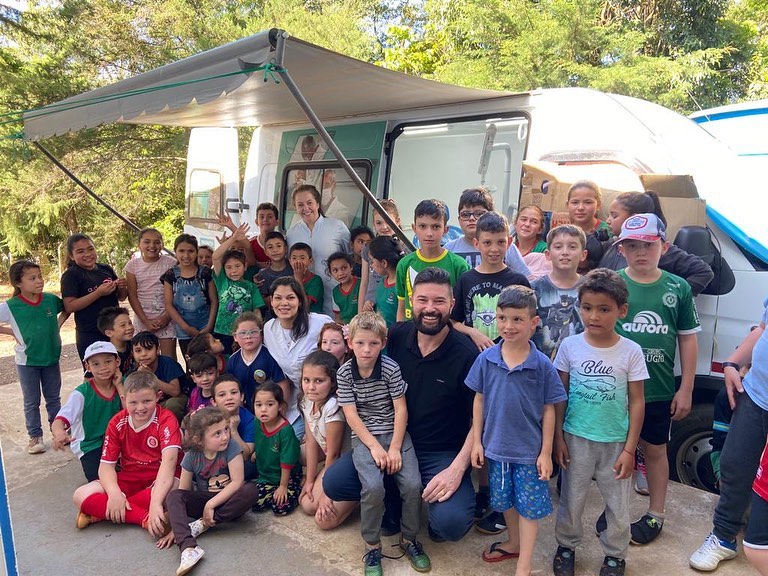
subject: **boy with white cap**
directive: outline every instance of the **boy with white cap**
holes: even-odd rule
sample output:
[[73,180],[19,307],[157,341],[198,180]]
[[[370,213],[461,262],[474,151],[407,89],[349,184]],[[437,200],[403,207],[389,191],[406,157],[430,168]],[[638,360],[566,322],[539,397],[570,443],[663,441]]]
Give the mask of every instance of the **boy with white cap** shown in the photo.
[[69,444],[72,451],[79,459],[86,478],[89,482],[97,479],[104,436],[109,421],[121,408],[122,375],[119,369],[119,355],[114,345],[109,342],[98,341],[90,345],[85,351],[84,358],[87,368],[92,376],[76,387],[58,413],[51,427],[54,439],[53,446],[56,450],[63,450],[65,445]]
[[[669,472],[666,448],[670,433],[671,421],[683,420],[690,412],[698,348],[696,335],[701,329],[690,286],[684,279],[658,268],[659,260],[669,247],[663,222],[653,213],[633,215],[623,223],[617,245],[629,265],[618,273],[626,282],[629,293],[627,316],[617,322],[617,333],[636,342],[642,347],[650,377],[645,383],[645,417],[640,436],[640,442],[645,460],[650,496],[648,512],[631,526],[631,543],[638,545],[648,544],[659,536],[662,529]],[[677,344],[679,346],[682,375],[679,389],[675,390],[674,366]]]

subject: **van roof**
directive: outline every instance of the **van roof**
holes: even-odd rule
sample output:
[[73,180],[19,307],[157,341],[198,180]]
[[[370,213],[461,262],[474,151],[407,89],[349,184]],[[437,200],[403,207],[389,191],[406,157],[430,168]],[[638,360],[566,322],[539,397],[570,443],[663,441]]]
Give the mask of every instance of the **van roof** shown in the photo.
[[[305,122],[306,118],[284,84],[274,82],[268,73],[257,71],[247,73],[275,56],[277,35],[285,32],[273,29],[189,57],[101,88],[90,91],[24,114],[24,133],[27,140],[37,140],[110,123],[154,124],[187,127],[222,127],[278,125]],[[345,118],[506,97],[512,93],[475,89],[439,83],[393,71],[342,55],[289,36],[285,44],[284,65],[322,121],[334,121]]]

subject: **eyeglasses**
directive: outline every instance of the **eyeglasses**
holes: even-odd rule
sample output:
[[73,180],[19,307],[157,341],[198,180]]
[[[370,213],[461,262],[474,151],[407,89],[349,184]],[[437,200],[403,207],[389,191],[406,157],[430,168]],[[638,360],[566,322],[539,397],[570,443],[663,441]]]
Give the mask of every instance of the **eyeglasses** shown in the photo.
[[459,212],[459,220],[468,220],[473,217],[477,220],[488,212],[485,210],[480,210],[470,211],[466,210],[468,211],[463,211]]
[[262,331],[259,329],[255,329],[253,330],[244,330],[236,332],[235,335],[236,336],[245,338],[260,334]]

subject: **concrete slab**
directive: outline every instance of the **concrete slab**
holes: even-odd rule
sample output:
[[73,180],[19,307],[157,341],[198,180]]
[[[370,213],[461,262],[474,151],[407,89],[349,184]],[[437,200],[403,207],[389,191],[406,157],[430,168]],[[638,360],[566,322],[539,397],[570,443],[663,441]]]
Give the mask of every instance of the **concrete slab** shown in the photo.
[[[108,574],[137,575],[174,574],[179,558],[177,549],[157,550],[146,533],[135,527],[99,523],[79,532],[74,525],[75,513],[70,497],[75,488],[84,482],[80,466],[69,453],[55,453],[51,450],[40,456],[27,455],[19,385],[0,385],[0,430],[8,479],[20,574],[37,576],[43,574],[90,576]],[[201,576],[250,572],[269,575],[334,576],[361,574],[361,557],[364,551],[359,532],[359,517],[355,514],[339,529],[329,532],[318,531],[311,519],[298,511],[287,517],[277,518],[270,514],[248,514],[238,522],[212,529],[199,539],[207,555],[192,573]],[[627,575],[677,575],[696,574],[687,564],[690,553],[698,547],[710,529],[716,496],[674,483],[670,488],[669,511],[663,534],[658,541],[647,547],[630,547]],[[501,538],[485,536],[473,531],[459,543],[434,544],[426,538],[426,520],[422,528],[425,548],[432,558],[434,574],[441,576],[476,574],[511,574],[515,568],[512,562],[489,564],[482,562],[480,553],[484,546]],[[602,552],[593,531],[594,521],[602,509],[597,491],[593,486],[584,518],[585,532],[584,542],[578,553],[578,575],[597,574],[602,560]],[[534,563],[534,574],[551,574],[551,558],[556,546],[553,535],[554,517],[541,521]],[[718,576],[734,576],[754,573],[741,554],[737,559],[722,565]],[[387,576],[416,575],[405,560],[384,559],[384,570]],[[79,383],[80,373],[70,371],[64,378],[64,397]],[[647,499],[636,495],[633,499],[633,515],[638,518],[647,505]],[[396,537],[387,542],[394,545]]]

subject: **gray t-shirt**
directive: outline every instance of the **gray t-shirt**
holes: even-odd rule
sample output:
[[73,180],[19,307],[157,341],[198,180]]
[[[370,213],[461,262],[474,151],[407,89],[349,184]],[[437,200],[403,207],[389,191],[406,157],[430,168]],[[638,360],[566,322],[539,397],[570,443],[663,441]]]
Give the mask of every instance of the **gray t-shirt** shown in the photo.
[[218,492],[225,488],[231,481],[228,464],[231,460],[242,453],[242,449],[235,440],[230,439],[227,449],[217,453],[212,460],[207,459],[201,450],[191,450],[185,454],[181,464],[182,468],[192,473],[193,479],[193,488],[199,491]]
[[259,290],[262,296],[269,296],[271,286],[274,280],[281,277],[293,276],[294,273],[292,267],[286,261],[286,266],[283,270],[277,271],[274,270],[270,267],[263,268],[254,276],[259,279],[264,279],[264,283],[259,286]]
[[364,378],[360,375],[356,360],[353,358],[341,366],[337,373],[338,388],[337,393],[339,405],[355,405],[359,416],[369,432],[375,436],[394,432],[394,409],[393,400],[399,398],[405,394],[408,385],[402,378],[399,365],[389,357],[380,355],[369,378]]

